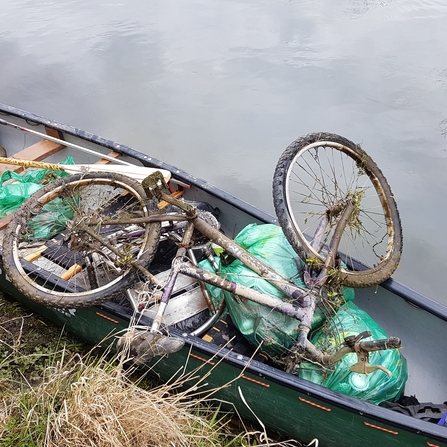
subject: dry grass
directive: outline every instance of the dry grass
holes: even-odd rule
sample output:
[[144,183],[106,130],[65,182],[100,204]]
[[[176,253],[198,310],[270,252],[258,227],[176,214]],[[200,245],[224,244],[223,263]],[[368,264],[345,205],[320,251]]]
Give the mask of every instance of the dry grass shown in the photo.
[[[216,409],[216,401],[212,407],[208,400],[213,394],[212,390],[205,396],[199,392],[208,375],[197,371],[172,383],[151,388],[145,375],[137,375],[130,368],[123,368],[122,359],[103,355],[95,356],[69,338],[65,339],[54,328],[53,343],[46,333],[47,342],[43,344],[41,336],[45,327],[39,319],[31,324],[34,317],[15,314],[21,310],[0,299],[0,336],[0,393],[0,443],[2,447],[141,447],[158,446],[162,447],[299,446],[296,442],[275,443],[269,440],[265,431],[257,432],[250,431],[241,423],[240,427],[229,426],[230,418]],[[189,388],[183,387],[188,382]]]
[[47,368],[40,384],[18,388],[3,386],[0,405],[0,437],[3,446],[26,447],[36,446],[55,447],[212,447],[247,446],[298,446],[295,442],[276,443],[269,440],[265,433],[244,431],[238,434],[232,433],[227,426],[230,419],[221,415],[215,407],[211,407],[205,397],[191,398],[197,391],[197,386],[181,392],[178,388],[182,383],[167,384],[147,390],[141,387],[139,381],[134,382],[118,361],[111,361],[102,356],[93,362],[76,354],[64,362],[65,351],[59,353],[61,360],[53,367]]
[[[94,447],[199,446],[214,446],[219,444],[217,432],[211,433],[213,424],[204,415],[198,416],[193,410],[199,406],[200,400],[193,403],[188,399],[187,393],[175,393],[173,389],[177,385],[165,385],[149,390],[145,390],[132,381],[118,364],[108,361],[103,357],[93,363],[86,362],[79,355],[75,355],[65,362],[58,362],[56,366],[47,369],[42,381],[37,385],[15,390],[11,387],[8,393],[3,393],[3,400],[0,404],[0,437],[8,445],[41,445],[55,447],[90,446]],[[65,355],[61,352],[61,359]]]

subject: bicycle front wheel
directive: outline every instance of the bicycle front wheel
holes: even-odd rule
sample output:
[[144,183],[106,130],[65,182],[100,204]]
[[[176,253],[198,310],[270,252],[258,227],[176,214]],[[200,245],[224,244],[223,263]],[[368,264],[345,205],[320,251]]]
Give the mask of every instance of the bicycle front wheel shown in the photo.
[[[354,202],[354,209],[343,232],[339,247],[340,252],[347,268],[341,267],[338,277],[342,285],[357,287],[366,287],[380,283],[389,278],[398,266],[402,250],[402,234],[400,218],[392,192],[383,174],[370,157],[356,144],[338,135],[327,133],[314,133],[297,139],[284,151],[276,166],[273,183],[273,192],[274,204],[278,220],[288,240],[301,258],[309,263],[316,262],[320,264],[324,262],[324,247],[329,245],[339,219],[348,201]],[[327,219],[327,226],[320,225],[322,219]],[[317,233],[321,242],[315,242]]]
[[97,172],[65,177],[43,187],[30,197],[16,212],[5,233],[3,244],[3,259],[6,272],[17,289],[31,299],[48,306],[63,308],[75,308],[95,305],[113,298],[137,281],[138,277],[132,264],[137,260],[145,264],[150,263],[157,248],[160,234],[160,223],[136,224],[131,220],[151,215],[156,205],[147,202],[146,195],[141,185],[129,177],[120,174]]

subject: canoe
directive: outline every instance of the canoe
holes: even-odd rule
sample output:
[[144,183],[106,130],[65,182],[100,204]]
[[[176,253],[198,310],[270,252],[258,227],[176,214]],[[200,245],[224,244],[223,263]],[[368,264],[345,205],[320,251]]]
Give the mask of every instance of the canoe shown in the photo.
[[[355,303],[389,334],[400,338],[403,346],[401,350],[407,361],[408,377],[405,386],[405,396],[416,396],[411,406],[395,405],[389,408],[350,396],[286,372],[254,350],[227,319],[213,321],[196,336],[194,330],[184,331],[180,326],[170,327],[170,335],[185,341],[180,350],[150,362],[151,370],[164,381],[196,369],[203,375],[207,374],[206,389],[216,389],[215,398],[232,404],[243,417],[305,443],[317,438],[320,446],[361,446],[405,447],[412,446],[447,447],[447,428],[436,423],[447,409],[443,403],[447,398],[445,383],[446,345],[441,341],[447,339],[447,308],[390,278],[378,286],[355,290]],[[129,165],[166,170],[171,174],[171,182],[181,186],[183,198],[188,201],[205,203],[218,211],[221,228],[229,234],[236,234],[251,224],[278,224],[276,218],[231,195],[207,182],[153,157],[112,141],[7,105],[0,104],[0,143],[9,156],[30,161],[59,163],[72,154],[77,164],[96,166],[122,163],[123,169]],[[121,298],[84,308],[70,309],[50,307],[32,301],[13,285],[0,264],[0,289],[39,314],[92,344],[100,343],[112,334],[117,334],[129,327],[134,313],[128,301],[132,299],[132,291],[123,290]],[[186,292],[178,296],[178,307],[183,310],[192,293]],[[151,314],[147,313],[139,319],[139,325],[152,326]],[[22,167],[0,164],[0,173],[10,169],[20,173]],[[11,219],[10,215],[0,220],[0,232],[4,231]],[[29,129],[26,139],[28,146],[23,150],[23,129]],[[83,152],[78,148],[87,148],[90,152]],[[50,137],[42,139],[40,133]]]

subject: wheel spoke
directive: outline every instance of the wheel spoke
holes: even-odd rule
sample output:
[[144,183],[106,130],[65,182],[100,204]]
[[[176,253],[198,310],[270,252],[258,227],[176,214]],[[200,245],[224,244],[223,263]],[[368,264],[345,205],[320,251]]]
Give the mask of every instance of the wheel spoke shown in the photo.
[[[324,213],[328,213],[329,222],[323,238],[326,244],[330,242],[337,224],[347,203],[353,200],[354,208],[341,239],[339,249],[349,259],[354,259],[368,266],[375,266],[387,263],[394,254],[396,245],[401,246],[400,221],[395,203],[388,185],[383,175],[371,159],[356,145],[348,140],[333,134],[312,134],[296,141],[287,148],[279,161],[275,172],[274,187],[274,202],[278,217],[287,237],[302,258],[319,258],[322,262],[325,255],[316,252],[312,247],[312,238]],[[399,256],[392,260],[392,271],[397,265]]]
[[[22,289],[32,298],[62,307],[66,303],[74,307],[82,306],[89,305],[112,298],[114,294],[121,293],[120,284],[127,277],[136,276],[131,264],[144,254],[150,258],[158,242],[160,224],[128,224],[121,221],[147,216],[150,211],[146,204],[144,191],[138,182],[121,175],[100,173],[71,176],[44,187],[29,199],[32,205],[24,206],[16,216],[16,229],[8,229],[12,242],[7,248],[11,253],[7,268],[11,271],[17,270],[14,276]],[[106,224],[102,223],[105,219],[110,221]],[[43,244],[36,249],[38,242]]]

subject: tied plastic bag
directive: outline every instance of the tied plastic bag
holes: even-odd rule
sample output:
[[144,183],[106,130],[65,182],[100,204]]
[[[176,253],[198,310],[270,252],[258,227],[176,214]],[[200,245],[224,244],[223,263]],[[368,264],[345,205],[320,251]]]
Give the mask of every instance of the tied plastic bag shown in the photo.
[[[298,320],[251,301],[240,298],[218,288],[206,285],[216,305],[220,300],[223,292],[231,318],[239,330],[252,345],[257,346],[262,342],[260,350],[269,356],[273,357],[283,354],[286,348],[290,348],[298,335]],[[290,245],[279,226],[270,224],[259,225],[251,223],[236,236],[235,242],[272,268],[284,278],[292,280],[296,285],[305,288],[301,273],[304,264]],[[230,281],[236,282],[265,294],[281,299],[288,299],[285,295],[238,260],[226,265],[219,259],[219,275]],[[325,316],[321,309],[317,308],[313,320],[312,327],[317,328],[324,322]],[[353,289],[345,288],[343,292],[345,301],[354,298]],[[210,263],[206,259],[198,265],[205,270],[213,271]]]
[[[34,169],[26,172],[25,174],[21,175],[9,170],[2,173],[0,177],[0,219],[10,214],[19,208],[21,204],[35,192],[42,187],[44,183],[50,180],[69,175],[63,171],[56,171],[45,169]],[[60,164],[74,164],[73,156],[70,156]],[[7,181],[12,181],[14,182],[4,185]]]
[[[367,375],[351,372],[349,367],[358,362],[356,353],[346,354],[335,366],[334,371],[327,371],[311,363],[302,363],[299,372],[299,377],[324,386],[333,390],[376,404],[386,400],[391,401],[398,400],[403,393],[406,381],[408,377],[407,362],[398,349],[371,352],[369,356],[369,364],[374,365],[381,365],[392,373],[391,377],[381,370],[377,370]],[[324,325],[311,336],[310,341],[317,347],[331,354],[335,352],[346,337],[352,335],[356,335],[368,329],[373,335],[365,340],[389,338],[383,330],[367,313],[359,308],[354,303],[350,302],[345,305]]]

